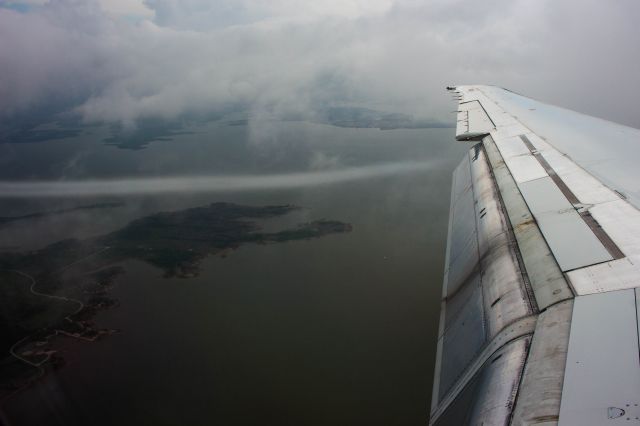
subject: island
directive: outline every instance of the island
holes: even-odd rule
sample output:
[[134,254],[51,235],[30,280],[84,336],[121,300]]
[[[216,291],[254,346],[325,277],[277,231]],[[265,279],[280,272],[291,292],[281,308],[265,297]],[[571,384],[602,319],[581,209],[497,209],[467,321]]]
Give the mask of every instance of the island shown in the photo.
[[0,347],[5,355],[0,360],[0,400],[31,385],[53,369],[60,368],[66,363],[58,350],[65,338],[91,342],[119,331],[100,327],[93,321],[97,312],[117,306],[117,302],[108,295],[117,276],[125,272],[122,262],[128,259],[140,260],[161,269],[166,277],[188,278],[198,275],[201,262],[208,256],[226,256],[245,244],[272,244],[290,241],[315,239],[330,234],[349,233],[352,229],[350,224],[332,220],[320,219],[275,232],[264,232],[259,224],[261,220],[285,215],[300,208],[292,205],[250,206],[227,203],[213,203],[205,206],[176,211],[156,213],[133,221],[119,230],[92,238],[63,240],[34,251],[1,253],[0,258]]

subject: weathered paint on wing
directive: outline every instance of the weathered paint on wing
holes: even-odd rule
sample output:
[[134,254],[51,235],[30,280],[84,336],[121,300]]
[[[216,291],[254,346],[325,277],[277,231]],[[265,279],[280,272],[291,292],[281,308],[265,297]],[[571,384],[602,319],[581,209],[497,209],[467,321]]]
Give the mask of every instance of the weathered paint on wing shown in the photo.
[[[477,142],[455,172],[439,342],[431,415],[431,424],[562,424],[603,425],[623,421],[638,422],[640,399],[639,297],[640,285],[640,184],[636,163],[640,153],[640,131],[538,102],[499,88],[488,86],[461,86],[454,88],[459,102],[456,139]],[[471,346],[468,351],[459,328],[464,328]]]

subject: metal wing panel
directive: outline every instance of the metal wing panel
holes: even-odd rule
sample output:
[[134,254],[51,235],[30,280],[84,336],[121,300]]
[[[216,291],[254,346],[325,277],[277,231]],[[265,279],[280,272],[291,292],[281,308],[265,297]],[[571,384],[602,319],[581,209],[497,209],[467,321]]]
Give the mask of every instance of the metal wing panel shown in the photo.
[[527,275],[531,290],[535,296],[538,307],[542,309],[574,296],[567,283],[558,265],[523,198],[492,136],[487,136],[483,141],[504,207],[507,213]]
[[[466,127],[457,133],[457,140],[477,139],[484,131],[483,148],[474,147],[469,176],[475,211],[474,235],[479,258],[462,286],[470,285],[443,302],[443,308],[452,310],[441,317],[455,331],[470,310],[479,315],[479,288],[482,292],[485,342],[479,350],[475,342],[472,359],[445,391],[434,398],[432,423],[443,424],[450,420],[458,424],[544,424],[607,424],[640,418],[638,395],[640,387],[640,317],[638,310],[640,279],[640,170],[635,166],[640,150],[640,131],[534,101],[499,88],[484,86],[464,86],[457,88]],[[521,362],[526,364],[522,383],[512,388],[513,399],[494,411],[509,380],[516,369],[495,370],[484,380],[491,355],[510,346],[503,343],[529,337],[537,318],[532,346],[525,345]],[[496,178],[487,186],[486,172],[472,163],[487,152],[489,161],[478,162],[490,166]],[[454,214],[451,225],[469,228],[472,214]],[[449,351],[460,343],[444,347],[441,340],[438,349],[438,366],[448,362]],[[528,303],[533,292],[539,307],[547,310],[537,317],[536,303]],[[448,262],[447,278],[459,267],[452,262]],[[482,221],[482,211],[491,213],[491,221]],[[470,206],[469,198],[454,207]],[[567,278],[578,297],[566,301],[573,296]],[[495,209],[491,202],[497,199],[501,208]],[[465,306],[475,297],[474,308]]]
[[456,140],[477,140],[490,132],[494,127],[493,123],[485,111],[480,103],[474,100],[469,102],[459,104],[456,132]]
[[634,418],[640,414],[640,375],[636,297],[634,290],[623,290],[579,297],[575,299],[560,412],[560,425],[596,425],[617,424],[628,417]]
[[533,337],[512,419],[512,425],[516,426],[533,425],[556,425],[559,418],[560,405],[568,347],[571,319],[574,300],[567,300],[549,307],[539,315]]
[[546,177],[537,180],[521,183],[520,189],[542,232],[562,270],[567,271],[614,259],[613,258],[573,207],[550,177]]
[[[462,161],[454,173],[454,186],[452,193],[451,225],[443,297],[441,321],[433,399],[433,411],[440,414],[450,412],[448,406],[482,365],[477,363],[479,359],[486,359],[510,340],[530,333],[529,322],[512,328],[517,322],[530,317],[534,312],[520,267],[516,247],[485,152],[481,145],[476,145]],[[476,414],[469,414],[474,418],[499,418],[506,410],[490,410],[481,403]],[[490,374],[487,378],[496,387],[510,395],[513,389],[506,391],[500,386],[507,386],[503,376]],[[504,332],[512,338],[504,340]]]
[[[437,395],[444,396],[465,368],[469,365],[480,350],[486,339],[482,292],[480,285],[480,278],[476,221],[476,213],[472,185],[470,156],[466,155],[454,172],[454,183],[452,192],[451,223],[443,298],[444,322],[441,326],[441,333],[439,340],[442,355],[439,362]],[[433,398],[437,398],[435,391]]]
[[[536,220],[549,242],[554,259],[562,262],[564,271],[572,269],[571,282],[580,294],[584,294],[585,289],[594,289],[593,282],[604,282],[609,280],[603,269],[594,266],[605,261],[615,275],[624,276],[630,289],[640,278],[640,271],[636,280],[628,280],[629,268],[617,260],[626,256],[631,258],[640,257],[637,247],[640,240],[640,216],[637,209],[626,200],[624,195],[607,186],[600,178],[589,172],[589,164],[578,164],[573,157],[556,148],[558,137],[553,133],[540,134],[523,122],[523,117],[529,117],[545,129],[540,109],[547,107],[559,111],[553,119],[557,120],[569,115],[569,122],[579,116],[581,120],[591,120],[591,126],[601,127],[613,133],[609,137],[617,138],[615,129],[624,128],[627,135],[640,134],[639,131],[588,117],[533,101],[499,88],[484,86],[464,86],[458,89],[466,103],[475,100],[481,103],[497,127],[491,134],[509,169],[515,177],[522,173],[518,163],[521,157],[535,158],[562,192],[576,213],[571,212],[569,217],[537,215]],[[513,155],[514,150],[522,152],[522,147],[514,136],[522,138],[530,154]],[[519,177],[517,184],[525,197],[532,196],[523,192],[523,184],[537,180],[525,181]],[[610,254],[608,259],[602,252],[602,246]],[[616,206],[621,202],[629,207],[622,209]],[[581,268],[588,268],[590,273],[580,273]],[[580,134],[583,130],[576,128],[573,136]],[[575,241],[575,251],[567,242]],[[609,156],[618,157],[618,153],[610,151]],[[526,200],[529,207],[536,203]],[[592,149],[591,144],[581,148]],[[583,223],[577,220],[576,212]],[[619,289],[613,285],[610,290]],[[554,128],[553,122],[547,126]]]
[[511,158],[509,164],[510,170],[514,179],[518,183],[522,183],[542,178],[547,177],[547,173],[537,160],[530,155],[524,155]]
[[571,158],[555,149],[547,142],[534,133],[528,133],[527,137],[535,149],[542,154],[545,160],[555,172],[562,179],[575,195],[581,203],[586,205],[603,203],[620,199],[620,195],[608,188],[573,161]]
[[444,396],[462,373],[467,366],[471,364],[473,360],[480,351],[486,340],[481,288],[479,286],[479,279],[471,279],[467,284],[468,292],[459,293],[459,297],[468,297],[462,302],[464,306],[457,315],[450,317],[442,337],[443,357],[441,362],[439,395]]
[[484,364],[450,406],[450,408],[433,423],[437,426],[460,425],[504,425],[508,424],[521,376],[529,344],[529,337],[524,337],[513,341],[495,353]]
[[448,297],[455,294],[472,273],[478,261],[478,244],[473,193],[471,186],[470,162],[467,155],[462,161],[454,173],[454,189],[452,195],[453,199],[451,210],[451,228],[449,237],[447,263],[446,267],[447,277],[444,296]]
[[534,313],[526,292],[513,248],[507,240],[504,245],[494,247],[481,262],[482,278],[482,285],[487,333],[490,338],[494,337],[505,327],[519,319]]
[[625,193],[636,207],[640,207],[640,170],[637,165],[640,154],[640,130],[596,118],[527,98],[500,88],[482,85],[479,89],[517,119],[534,133],[543,138],[560,152],[567,155],[580,166],[596,177],[608,187]]
[[476,221],[484,303],[484,308],[489,338],[493,337],[508,324],[518,319],[533,313],[526,291],[515,247],[515,240],[510,231],[508,220],[504,213],[497,188],[491,173],[485,151],[480,145],[476,145],[472,151],[471,168],[472,187],[477,210]]

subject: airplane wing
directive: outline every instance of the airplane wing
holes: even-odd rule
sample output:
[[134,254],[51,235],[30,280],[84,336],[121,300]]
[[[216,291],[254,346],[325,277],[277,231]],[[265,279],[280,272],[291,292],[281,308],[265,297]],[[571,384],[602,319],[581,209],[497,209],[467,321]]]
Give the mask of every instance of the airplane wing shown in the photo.
[[640,131],[539,102],[498,87],[486,86],[460,86],[448,88],[458,100],[456,140],[471,142],[470,150],[456,169],[453,178],[448,240],[430,421],[432,425],[595,425],[640,424],[640,351],[639,347],[640,249]]

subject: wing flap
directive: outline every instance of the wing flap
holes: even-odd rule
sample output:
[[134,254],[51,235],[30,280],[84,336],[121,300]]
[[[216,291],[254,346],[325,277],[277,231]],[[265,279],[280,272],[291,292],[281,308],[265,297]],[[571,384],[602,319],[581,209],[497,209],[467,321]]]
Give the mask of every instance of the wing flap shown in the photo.
[[[500,88],[485,86],[463,86],[455,88],[460,104],[456,134],[458,140],[482,140],[470,152],[456,174],[452,209],[432,410],[431,424],[478,424],[604,424],[640,417],[638,394],[640,387],[640,313],[640,184],[640,172],[636,165],[640,152],[640,131],[533,101]],[[445,374],[443,367],[454,350],[464,350],[464,338],[446,333],[478,321],[472,316],[483,316],[482,343],[475,342],[472,355]],[[521,365],[501,368],[498,359],[513,350],[507,359],[521,359]],[[455,237],[466,246],[451,240],[457,226],[465,229],[467,238]],[[510,386],[512,398],[504,396]]]
[[[463,389],[480,374],[487,383],[495,383],[502,395],[512,395],[512,388],[495,375],[501,371],[490,367],[486,373],[479,373],[483,363],[494,353],[504,347],[508,341],[528,335],[531,331],[534,323],[530,321],[535,311],[521,268],[514,237],[510,229],[484,149],[479,143],[471,149],[454,172],[449,241],[443,295],[441,319],[433,397],[433,421],[442,414],[449,411],[448,407]],[[473,398],[478,413],[468,415],[478,419],[494,419],[509,414],[511,410],[488,411]],[[517,381],[521,373],[521,364],[517,369],[507,368],[509,375]],[[520,321],[525,321],[518,327],[511,327]]]

